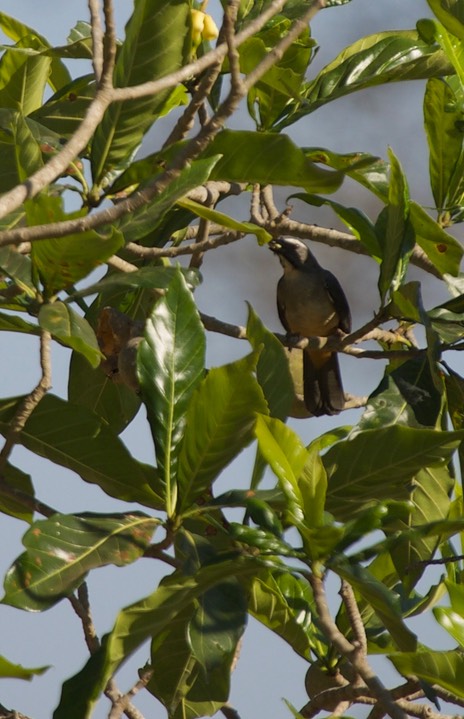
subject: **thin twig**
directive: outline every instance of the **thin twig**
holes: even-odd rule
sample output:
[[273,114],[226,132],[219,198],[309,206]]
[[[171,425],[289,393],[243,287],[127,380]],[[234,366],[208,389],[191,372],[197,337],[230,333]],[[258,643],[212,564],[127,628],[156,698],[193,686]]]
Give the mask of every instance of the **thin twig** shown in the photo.
[[168,257],[172,258],[184,255],[192,255],[199,252],[203,253],[208,251],[240,240],[244,237],[243,233],[230,231],[218,237],[214,238],[209,237],[196,243],[188,245],[180,245],[179,247],[157,248],[144,247],[131,242],[126,245],[125,249],[135,256],[146,259],[153,259],[163,257]]
[[100,14],[100,7],[99,0],[88,0],[90,18],[92,45],[92,63],[96,82],[99,83],[101,78],[103,67],[103,31]]
[[388,690],[374,672],[363,655],[358,650],[340,631],[331,616],[328,606],[323,582],[320,577],[312,573],[304,573],[311,585],[319,619],[320,626],[327,639],[332,643],[340,653],[346,657],[385,710],[393,719],[407,719],[407,714],[392,698]]
[[49,332],[41,329],[40,338],[40,356],[41,376],[39,381],[35,388],[20,403],[10,424],[9,430],[6,435],[5,442],[0,453],[0,474],[3,473],[10,454],[14,446],[19,440],[20,435],[27,421],[32,413],[51,386],[51,336]]
[[[129,691],[119,697],[116,702],[114,702],[111,710],[108,716],[108,719],[119,719],[126,710],[131,706],[130,701],[138,692],[146,687],[153,675],[153,669],[151,668],[141,670],[139,679]],[[132,717],[135,719],[136,715],[132,713]]]

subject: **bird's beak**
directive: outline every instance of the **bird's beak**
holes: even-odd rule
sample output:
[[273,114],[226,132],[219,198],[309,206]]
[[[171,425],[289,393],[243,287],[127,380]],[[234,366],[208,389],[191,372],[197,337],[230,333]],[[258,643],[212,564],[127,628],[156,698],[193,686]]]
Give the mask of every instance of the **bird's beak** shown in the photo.
[[269,249],[273,252],[277,253],[278,252],[282,249],[282,245],[280,244],[278,240],[272,239],[268,244]]

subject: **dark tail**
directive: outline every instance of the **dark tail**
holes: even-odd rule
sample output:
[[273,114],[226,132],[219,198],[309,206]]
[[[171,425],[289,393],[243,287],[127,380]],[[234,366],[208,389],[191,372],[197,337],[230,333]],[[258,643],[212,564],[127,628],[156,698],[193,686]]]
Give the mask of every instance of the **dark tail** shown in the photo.
[[309,412],[315,416],[338,414],[343,409],[345,401],[337,354],[333,352],[329,354],[311,351],[303,351],[303,379],[305,404]]

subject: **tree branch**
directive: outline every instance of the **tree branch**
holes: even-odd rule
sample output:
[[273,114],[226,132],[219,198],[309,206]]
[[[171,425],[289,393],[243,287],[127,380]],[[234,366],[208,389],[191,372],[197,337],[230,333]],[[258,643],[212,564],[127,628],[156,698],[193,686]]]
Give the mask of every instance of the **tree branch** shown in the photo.
[[337,627],[330,614],[327,603],[323,582],[321,578],[312,573],[304,573],[311,585],[321,628],[327,639],[335,646],[337,650],[349,660],[353,667],[392,719],[407,719],[407,713],[395,703],[387,689],[372,669],[363,655],[352,643],[347,640]]
[[49,332],[41,329],[40,338],[40,356],[41,376],[39,381],[35,388],[23,399],[15,413],[6,436],[4,445],[0,453],[0,474],[3,474],[9,456],[14,446],[18,441],[21,433],[27,421],[32,413],[51,386],[51,336]]

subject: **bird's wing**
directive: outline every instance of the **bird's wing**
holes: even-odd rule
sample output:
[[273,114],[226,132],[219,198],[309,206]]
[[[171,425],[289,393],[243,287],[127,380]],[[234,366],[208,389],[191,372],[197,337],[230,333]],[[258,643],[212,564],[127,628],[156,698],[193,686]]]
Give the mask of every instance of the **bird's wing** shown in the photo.
[[324,284],[329,295],[333,303],[339,318],[339,328],[348,335],[351,331],[351,314],[346,297],[342,288],[336,277],[330,272],[330,271],[325,270]]

